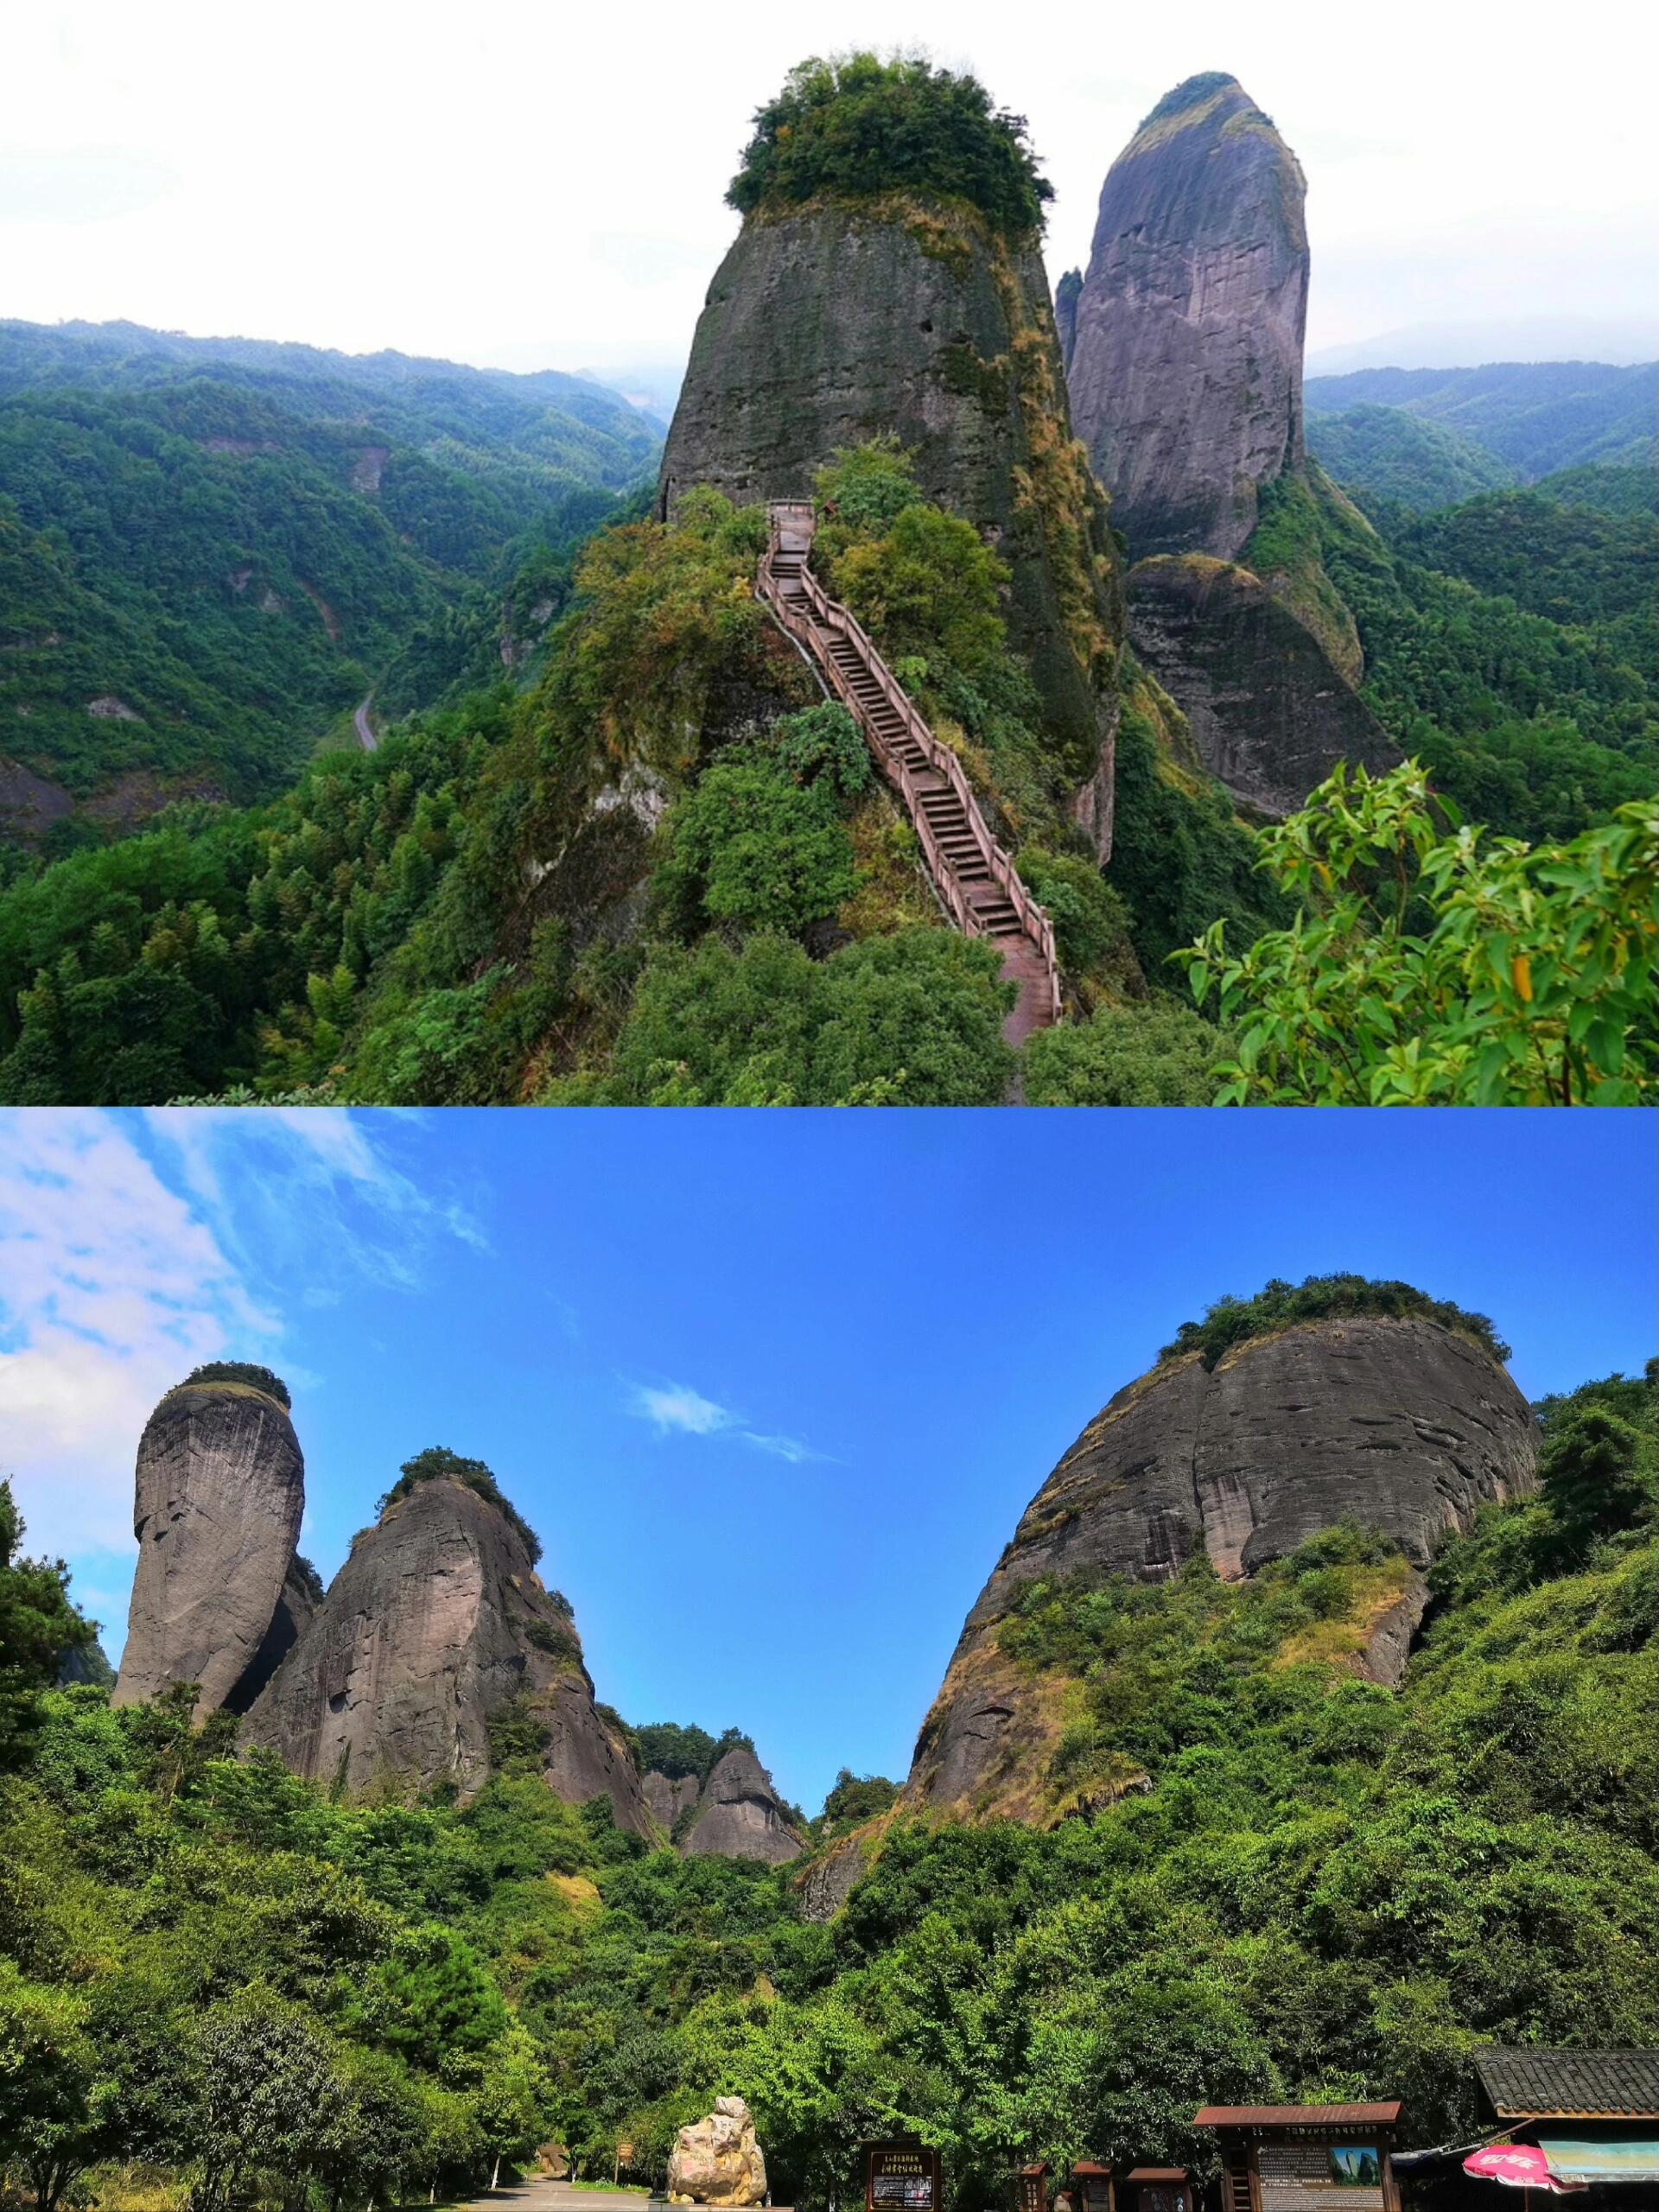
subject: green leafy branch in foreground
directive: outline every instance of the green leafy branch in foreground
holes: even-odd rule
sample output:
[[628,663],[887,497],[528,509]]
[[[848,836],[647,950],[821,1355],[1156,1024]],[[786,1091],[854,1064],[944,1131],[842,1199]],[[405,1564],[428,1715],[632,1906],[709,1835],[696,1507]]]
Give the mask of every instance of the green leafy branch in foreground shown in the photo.
[[1659,1043],[1653,991],[1654,954],[1659,936],[1659,801],[1623,805],[1610,823],[1559,847],[1491,839],[1430,791],[1425,771],[1412,760],[1380,779],[1340,766],[1302,810],[1262,836],[1262,866],[1302,906],[1293,924],[1231,955],[1221,921],[1173,957],[1185,965],[1198,1007],[1214,996],[1218,1023],[1238,1034],[1236,1059],[1219,1065],[1217,1104],[1631,1105],[1659,1098]]

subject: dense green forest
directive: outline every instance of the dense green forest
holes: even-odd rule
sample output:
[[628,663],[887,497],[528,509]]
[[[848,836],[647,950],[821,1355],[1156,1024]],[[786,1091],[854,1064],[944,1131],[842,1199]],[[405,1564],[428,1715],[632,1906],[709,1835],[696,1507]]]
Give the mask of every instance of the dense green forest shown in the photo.
[[[1626,472],[1607,470],[1564,499],[1548,487],[1491,493],[1432,515],[1359,493],[1373,530],[1317,475],[1310,489],[1288,480],[1268,490],[1257,539],[1270,531],[1309,538],[1355,621],[1364,655],[1363,693],[1389,731],[1469,818],[1502,834],[1536,841],[1570,837],[1623,804],[1652,796],[1659,782],[1659,525],[1651,514],[1624,511]],[[1611,511],[1585,503],[1597,494],[1610,499]]]
[[1520,481],[1516,470],[1468,438],[1437,422],[1395,408],[1361,404],[1336,414],[1309,413],[1306,418],[1307,448],[1335,480],[1373,512],[1373,501],[1383,500],[1414,512],[1430,512],[1491,491],[1510,488]]
[[[0,323],[0,722],[9,758],[41,781],[0,790],[15,831],[48,831],[55,844],[92,835],[86,818],[125,822],[180,788],[245,801],[283,789],[330,726],[373,688],[384,712],[429,702],[466,671],[485,677],[479,650],[486,635],[500,664],[530,650],[563,599],[570,551],[652,467],[657,427],[616,397],[570,378],[512,378],[388,355],[358,360],[305,348],[175,339],[123,326],[48,328]],[[95,802],[78,820],[70,801]]]
[[[1013,1058],[1000,1035],[1007,994],[989,950],[944,928],[912,836],[842,710],[826,706],[751,596],[763,518],[701,495],[669,527],[646,518],[650,421],[581,381],[145,333],[0,325],[0,692],[17,728],[0,803],[31,766],[86,803],[32,845],[0,846],[0,1101],[35,1104],[272,1097],[417,1103],[980,1103],[1173,1104],[1237,1100],[1630,1101],[1650,1095],[1659,1041],[1636,982],[1653,950],[1645,803],[1659,783],[1659,608],[1651,486],[1641,469],[1599,460],[1446,505],[1362,482],[1352,505],[1317,470],[1269,489],[1247,560],[1317,570],[1357,624],[1370,703],[1428,779],[1323,790],[1283,832],[1249,827],[1199,763],[1179,711],[1126,652],[1122,661],[1114,859],[1103,875],[1070,814],[1071,790],[1003,619],[1007,571],[969,525],[921,498],[904,455],[880,439],[839,455],[820,477],[819,569],[865,623],[963,768],[1056,929],[1069,1017]],[[1001,147],[1008,188],[1035,175],[1019,122],[924,64],[794,79],[745,159],[755,192],[785,203],[867,149],[939,170]],[[1415,413],[1365,401],[1372,472],[1473,454],[1473,433],[1531,424],[1529,454],[1600,451],[1624,377],[1481,374],[1411,389]],[[1593,957],[1560,946],[1586,895],[1602,918]],[[372,689],[383,742],[365,758],[346,718]],[[1379,867],[1413,889],[1397,912],[1369,895]],[[171,791],[175,800],[134,836],[119,833]]]
[[[517,586],[567,605],[539,655],[480,691],[499,620],[437,626],[423,665],[448,704],[404,719],[372,757],[334,753],[262,810],[177,805],[143,835],[42,868],[20,864],[0,906],[0,1097],[19,1104],[296,1096],[416,1103],[995,1103],[1015,1070],[1000,1033],[1006,995],[988,949],[943,928],[913,840],[841,709],[824,706],[752,596],[764,518],[704,493],[671,526],[639,520],[601,531],[564,571]],[[1537,842],[1529,854],[1465,841],[1409,778],[1364,797],[1362,833],[1341,779],[1282,831],[1252,833],[1195,762],[1179,713],[1127,654],[1117,748],[1116,856],[1103,876],[1087,857],[1001,611],[1002,564],[968,524],[920,499],[904,455],[878,440],[823,471],[818,559],[963,762],[1054,922],[1073,1018],[1027,1047],[1023,1091],[1032,1103],[1206,1103],[1265,1017],[1300,1040],[1294,1069],[1275,1048],[1229,1084],[1233,1096],[1499,1100],[1643,1097],[1659,1047],[1639,979],[1653,952],[1646,816],[1618,817],[1654,785],[1655,688],[1622,653],[1645,654],[1638,519],[1516,493],[1408,523],[1439,569],[1407,558],[1319,478],[1268,498],[1258,537],[1313,546],[1357,617],[1376,707],[1472,821]],[[1554,604],[1579,570],[1605,613],[1572,628],[1449,573],[1455,567]],[[1197,1013],[1173,959],[1221,920],[1232,966],[1208,954],[1185,981],[1226,1001]],[[1378,860],[1421,893],[1387,913],[1358,890]],[[1605,920],[1593,955],[1560,950],[1586,898]]]
[[1627,366],[1579,363],[1508,363],[1457,369],[1370,369],[1306,379],[1304,392],[1312,438],[1320,434],[1313,419],[1363,406],[1397,409],[1448,429],[1514,468],[1523,481],[1592,462],[1651,466],[1655,452],[1652,364]]
[[[1011,1823],[931,1824],[893,1808],[891,1783],[842,1774],[817,1825],[817,1848],[855,1824],[868,1869],[831,1923],[804,1918],[803,1872],[652,1850],[615,1828],[608,1805],[563,1806],[505,1738],[494,1777],[471,1802],[341,1803],[257,1753],[238,1764],[228,1719],[192,1732],[189,1694],[115,1713],[99,1688],[50,1688],[79,1624],[56,1569],[23,1556],[15,1510],[0,1493],[0,2152],[49,2211],[92,2189],[112,2209],[246,2202],[333,2212],[468,2188],[550,2139],[607,2178],[620,2140],[657,2177],[676,2126],[734,2089],[753,2107],[776,2193],[815,2209],[849,2191],[860,2140],[911,2131],[944,2150],[953,2204],[995,2202],[1016,2158],[1209,2160],[1189,2123],[1203,2101],[1403,2096],[1413,2140],[1456,2139],[1473,2125],[1471,2051],[1485,2040],[1640,2045],[1659,2040],[1659,1768],[1655,1379],[1612,1377],[1541,1405],[1542,1489],[1446,1545],[1429,1574],[1433,1605],[1400,1690],[1360,1677],[1354,1655],[1402,1586],[1406,1562],[1363,1528],[1333,1529],[1243,1584],[1223,1584],[1201,1554],[1171,1583],[1036,1582],[1001,1632],[1015,1663],[1065,1686],[1071,1720],[1052,1757],[1091,1810],[1045,1833]],[[677,1730],[657,1748],[699,1765],[711,1745]]]

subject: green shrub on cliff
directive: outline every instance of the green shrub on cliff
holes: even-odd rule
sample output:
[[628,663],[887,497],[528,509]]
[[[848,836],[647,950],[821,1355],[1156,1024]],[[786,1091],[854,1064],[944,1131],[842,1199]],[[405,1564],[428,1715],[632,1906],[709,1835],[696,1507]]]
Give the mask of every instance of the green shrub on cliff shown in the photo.
[[827,703],[779,720],[765,735],[722,751],[672,808],[662,828],[665,853],[653,874],[658,901],[689,938],[715,921],[793,934],[831,915],[858,884],[854,845],[847,819],[849,802],[874,780],[868,748],[849,713],[838,703]]
[[539,1538],[500,1490],[493,1471],[482,1461],[457,1454],[448,1447],[428,1447],[401,1465],[399,1479],[378,1502],[381,1513],[410,1495],[421,1482],[445,1478],[461,1484],[493,1505],[512,1526],[528,1549],[532,1563],[539,1560],[542,1548]]
[[1625,805],[1610,824],[1557,849],[1484,838],[1478,828],[1446,829],[1420,766],[1410,761],[1381,779],[1339,767],[1299,812],[1262,835],[1263,864],[1301,905],[1294,923],[1233,954],[1220,921],[1181,954],[1198,1006],[1215,1001],[1222,1020],[1239,1033],[1236,1058],[1220,1067],[1219,1103],[1636,1105],[1659,1097],[1659,1036],[1651,983],[1659,928],[1659,804]]
[[711,935],[690,950],[660,947],[645,966],[605,1070],[555,1082],[543,1095],[550,1104],[680,1105],[995,1104],[1006,1095],[1014,1064],[1000,1029],[1012,992],[1001,980],[999,957],[983,941],[925,927],[852,944],[820,962],[775,932],[759,931],[736,949]]
[[1210,1368],[1233,1345],[1304,1322],[1335,1317],[1373,1315],[1426,1318],[1471,1338],[1498,1361],[1508,1359],[1510,1348],[1499,1339],[1489,1318],[1432,1296],[1403,1281],[1373,1280],[1350,1273],[1307,1276],[1299,1286],[1274,1278],[1249,1300],[1225,1295],[1211,1305],[1201,1321],[1181,1324],[1173,1340],[1160,1351],[1160,1361],[1198,1351]]
[[1007,233],[1021,237],[1039,229],[1052,188],[1038,170],[1024,118],[994,108],[987,90],[968,73],[957,74],[912,55],[886,60],[865,52],[804,61],[791,72],[779,95],[756,111],[753,136],[726,197],[744,215],[768,204],[798,204],[820,196],[868,197],[894,190],[966,201]]
[[1212,1069],[1227,1046],[1223,1034],[1171,1000],[1160,998],[1144,1003],[1101,1007],[1089,1019],[1039,1031],[1028,1039],[1024,1051],[1026,1103],[1033,1107],[1202,1107],[1210,1104],[1215,1087]]
[[239,1362],[210,1362],[194,1368],[185,1379],[187,1385],[226,1382],[244,1384],[275,1400],[285,1408],[291,1408],[291,1396],[283,1381],[267,1367],[257,1363]]

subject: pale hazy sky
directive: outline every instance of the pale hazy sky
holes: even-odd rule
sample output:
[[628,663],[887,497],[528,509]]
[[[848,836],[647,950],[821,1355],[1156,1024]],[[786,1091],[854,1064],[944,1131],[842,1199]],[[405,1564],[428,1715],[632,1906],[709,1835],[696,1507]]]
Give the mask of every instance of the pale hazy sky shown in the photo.
[[8,0],[0,144],[0,314],[41,321],[124,318],[197,333],[296,339],[362,352],[384,346],[517,367],[620,363],[682,356],[713,269],[736,226],[721,199],[754,109],[805,50],[904,43],[977,70],[999,101],[1027,114],[1056,194],[1047,248],[1051,276],[1086,255],[1101,177],[1142,114],[1169,86],[1201,69],[1230,70],[1275,120],[1308,171],[1313,264],[1311,351],[1424,322],[1563,320],[1658,323],[1649,11],[1614,0],[1587,9],[1402,0],[1386,9],[1158,0],[1085,8],[1036,0],[826,0],[809,15],[754,0],[625,6],[297,0],[257,8],[212,0]]

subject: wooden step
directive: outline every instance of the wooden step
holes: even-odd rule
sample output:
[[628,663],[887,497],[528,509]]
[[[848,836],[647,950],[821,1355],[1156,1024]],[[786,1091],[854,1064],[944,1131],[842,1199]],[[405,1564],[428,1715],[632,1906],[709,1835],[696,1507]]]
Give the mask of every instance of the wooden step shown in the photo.
[[808,594],[805,576],[815,521],[809,504],[780,501],[772,505],[772,542],[759,580],[762,593],[787,602],[787,629],[815,659],[831,691],[849,706],[886,774],[900,785],[944,887],[948,880],[957,887],[951,896],[969,901],[969,926],[995,942],[1001,951],[1004,976],[1020,987],[1017,1005],[1004,1024],[1004,1033],[1014,1045],[1053,1018],[1054,972],[1039,939],[996,874],[1004,862],[972,798],[963,796],[956,773],[939,767],[927,734],[872,650],[817,614]]

